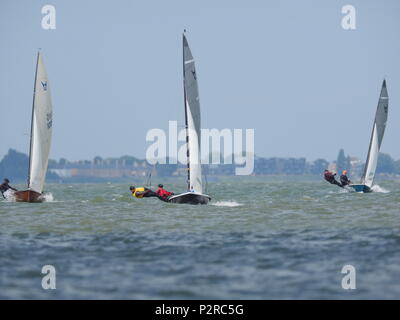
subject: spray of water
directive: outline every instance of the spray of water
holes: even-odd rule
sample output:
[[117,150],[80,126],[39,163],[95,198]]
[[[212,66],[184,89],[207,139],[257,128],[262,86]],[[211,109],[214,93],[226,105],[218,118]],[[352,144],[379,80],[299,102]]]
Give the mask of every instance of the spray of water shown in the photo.
[[44,201],[45,202],[55,202],[54,199],[53,194],[51,193],[45,193],[44,195],[43,193]]
[[5,197],[4,201],[9,202],[15,202],[15,196],[13,191],[9,190],[8,189],[5,193],[4,191],[4,197]]
[[380,185],[373,185],[375,186],[371,186],[373,187],[371,188],[373,192],[382,193],[389,193],[390,191],[384,188],[379,186]]
[[234,201],[218,201],[214,203],[209,203],[212,205],[220,207],[237,207],[243,205]]

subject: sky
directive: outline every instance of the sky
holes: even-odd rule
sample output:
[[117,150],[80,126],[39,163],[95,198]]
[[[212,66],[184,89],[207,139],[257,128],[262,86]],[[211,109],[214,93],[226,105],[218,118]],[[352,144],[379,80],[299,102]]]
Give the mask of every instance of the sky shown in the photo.
[[[310,160],[320,158],[335,159],[340,148],[345,148],[345,153],[365,159],[382,81],[387,79],[390,102],[388,123],[381,151],[400,159],[400,150],[397,138],[400,134],[400,6],[399,0],[266,1],[208,0],[198,1],[66,0],[0,0],[0,159],[11,148],[28,153],[33,84],[37,50],[41,48],[51,87],[54,111],[53,140],[50,157],[54,159],[65,158],[73,160],[129,155],[144,158],[149,143],[145,140],[147,131],[153,128],[168,129],[168,120],[177,120],[182,127],[184,120],[182,77],[182,32],[185,28],[196,63],[199,85],[203,128],[255,129],[255,154],[265,157],[305,157]],[[44,30],[41,25],[42,7],[48,3],[56,8],[56,30]],[[356,30],[343,30],[341,23],[343,6],[349,4],[356,8]]]

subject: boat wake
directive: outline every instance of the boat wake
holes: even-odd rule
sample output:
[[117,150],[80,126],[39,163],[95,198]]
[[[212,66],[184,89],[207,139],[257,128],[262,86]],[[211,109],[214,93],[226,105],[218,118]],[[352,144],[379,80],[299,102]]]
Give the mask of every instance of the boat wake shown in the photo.
[[234,201],[218,201],[214,203],[210,203],[211,205],[221,207],[236,207],[241,206],[243,205]]
[[373,185],[371,189],[372,189],[373,192],[382,193],[389,193],[390,191],[384,188],[379,186],[380,185]]
[[[373,185],[371,188],[372,191],[376,193],[389,193],[390,191],[384,188],[379,186],[380,185]],[[353,192],[357,192],[353,189],[348,187],[345,187],[345,188],[339,191],[339,193]]]

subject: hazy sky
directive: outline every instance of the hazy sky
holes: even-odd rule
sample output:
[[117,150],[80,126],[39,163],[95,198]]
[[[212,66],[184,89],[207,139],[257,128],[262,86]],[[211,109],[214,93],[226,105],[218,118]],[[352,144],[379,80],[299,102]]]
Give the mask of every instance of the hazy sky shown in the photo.
[[[144,138],[150,128],[168,128],[168,120],[177,120],[183,125],[182,55],[181,34],[186,27],[188,39],[197,64],[203,128],[255,128],[255,153],[260,156],[301,157],[335,159],[340,147],[352,155],[365,159],[382,80],[386,76],[390,99],[388,124],[381,151],[400,159],[399,137],[400,131],[400,0],[266,1],[220,1],[150,1],[0,0],[0,159],[10,147],[24,152],[28,151],[33,82],[37,49],[41,47],[51,86],[54,110],[52,158],[90,159],[97,155],[107,157],[127,154],[144,157],[148,144]],[[57,11],[56,30],[43,30],[41,26],[41,7],[47,4],[53,4]],[[356,30],[344,30],[341,26],[341,7],[348,4],[356,7]]]

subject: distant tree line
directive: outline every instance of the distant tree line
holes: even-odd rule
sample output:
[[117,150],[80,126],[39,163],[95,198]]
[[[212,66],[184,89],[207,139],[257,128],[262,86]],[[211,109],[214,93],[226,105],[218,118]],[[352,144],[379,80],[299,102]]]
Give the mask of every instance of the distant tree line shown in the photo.
[[[62,158],[58,161],[54,160],[49,160],[49,169],[91,168],[89,167],[104,168],[120,168],[128,166],[145,168],[151,176],[155,171],[158,176],[166,177],[181,174],[185,174],[185,166],[180,164],[159,164],[152,166],[144,160],[129,156],[125,156],[118,158],[112,158],[104,159],[98,156],[91,160],[85,160],[72,162]],[[332,164],[324,159],[318,159],[312,162],[307,162],[305,158],[268,158],[256,157],[254,165],[254,175],[321,175],[323,171]],[[26,181],[28,172],[29,160],[26,154],[10,149],[0,162],[0,178],[6,177],[13,181]],[[344,169],[348,170],[349,174],[354,176],[362,174],[364,164],[360,161],[345,155],[344,150],[341,149],[336,160],[332,163],[336,165],[336,172],[340,173]],[[400,160],[394,160],[390,155],[381,153],[379,156],[377,171],[378,174],[396,174],[400,175]],[[203,166],[204,173],[207,175],[234,175],[236,166],[232,164],[226,164],[214,165],[213,164]],[[56,173],[48,172],[47,176],[47,180],[52,181],[60,181]]]
[[[362,175],[365,163],[359,162],[354,164],[350,156],[346,156],[342,148],[339,152],[336,162],[336,172],[341,173],[345,168],[349,174]],[[379,155],[377,168],[376,171],[377,174],[400,174],[400,160],[395,160],[389,155],[384,153],[380,153]],[[356,172],[352,172],[353,169]]]
[[[28,156],[26,154],[10,149],[0,162],[0,179],[7,178],[13,181],[19,181],[17,182],[27,181],[28,176],[29,160]],[[57,180],[59,177],[55,174],[48,172],[47,177],[48,180]]]

